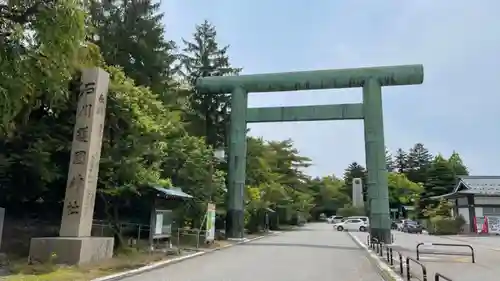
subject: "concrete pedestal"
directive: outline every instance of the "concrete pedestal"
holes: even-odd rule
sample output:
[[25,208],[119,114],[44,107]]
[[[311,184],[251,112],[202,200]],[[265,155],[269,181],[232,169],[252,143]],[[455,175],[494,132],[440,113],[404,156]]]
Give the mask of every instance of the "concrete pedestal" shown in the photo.
[[60,264],[77,265],[96,262],[107,259],[112,258],[113,254],[114,238],[110,237],[44,237],[40,238],[31,238],[29,255],[31,261],[44,262],[51,260],[51,256],[55,254],[55,257],[52,258],[52,262]]

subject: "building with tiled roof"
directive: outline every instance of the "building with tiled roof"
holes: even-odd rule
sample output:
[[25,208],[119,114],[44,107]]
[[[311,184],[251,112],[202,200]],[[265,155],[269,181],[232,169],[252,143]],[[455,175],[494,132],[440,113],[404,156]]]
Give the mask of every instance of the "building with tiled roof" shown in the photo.
[[488,219],[488,225],[491,233],[500,233],[500,176],[460,176],[457,184],[452,193],[447,194],[437,197],[446,199],[452,202],[454,206],[453,211],[453,215],[462,215],[466,221],[470,232],[475,232],[478,221],[483,221],[486,216]]

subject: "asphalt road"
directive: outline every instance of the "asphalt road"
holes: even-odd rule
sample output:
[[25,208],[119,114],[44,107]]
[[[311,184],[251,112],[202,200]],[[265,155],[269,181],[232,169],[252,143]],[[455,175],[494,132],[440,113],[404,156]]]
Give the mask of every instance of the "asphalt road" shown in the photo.
[[278,281],[282,280],[291,281],[329,280],[362,281],[381,281],[382,279],[373,265],[368,259],[364,250],[358,247],[346,233],[334,231],[331,226],[325,223],[318,223],[308,225],[298,230],[288,232],[232,247],[224,250],[191,259],[159,269],[124,279],[123,281],[239,281]]
[[[428,280],[433,280],[436,271],[456,281],[498,281],[500,274],[500,267],[497,265],[500,260],[500,249],[496,248],[500,243],[500,237],[444,237],[428,235],[410,234],[394,231],[394,240],[393,249],[398,251],[404,256],[416,258],[416,245],[419,243],[466,244],[471,245],[475,250],[476,263],[471,263],[471,256],[445,255],[441,255],[425,254],[425,252],[466,253],[470,253],[469,249],[464,247],[425,245],[421,246],[421,253],[420,262],[427,268]],[[411,267],[413,275],[421,278],[421,268],[412,262]],[[352,233],[361,240],[366,243],[367,233]],[[399,257],[394,253],[394,259]],[[478,244],[479,240],[484,244]]]

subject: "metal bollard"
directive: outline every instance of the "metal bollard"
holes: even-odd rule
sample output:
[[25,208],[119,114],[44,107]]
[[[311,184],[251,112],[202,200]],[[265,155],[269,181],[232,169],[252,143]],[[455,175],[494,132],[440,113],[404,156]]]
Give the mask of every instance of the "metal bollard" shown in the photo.
[[410,281],[411,279],[410,264],[408,260],[407,259],[406,265],[407,281]]
[[400,269],[400,273],[402,276],[404,271],[403,268],[403,258],[401,254],[399,254],[399,259]]

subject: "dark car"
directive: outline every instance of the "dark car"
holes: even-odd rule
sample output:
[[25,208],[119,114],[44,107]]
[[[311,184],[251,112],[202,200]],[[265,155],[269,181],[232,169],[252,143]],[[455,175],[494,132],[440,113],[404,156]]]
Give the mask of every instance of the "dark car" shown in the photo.
[[423,228],[418,222],[408,220],[403,223],[402,231],[408,233],[415,233],[422,234]]

